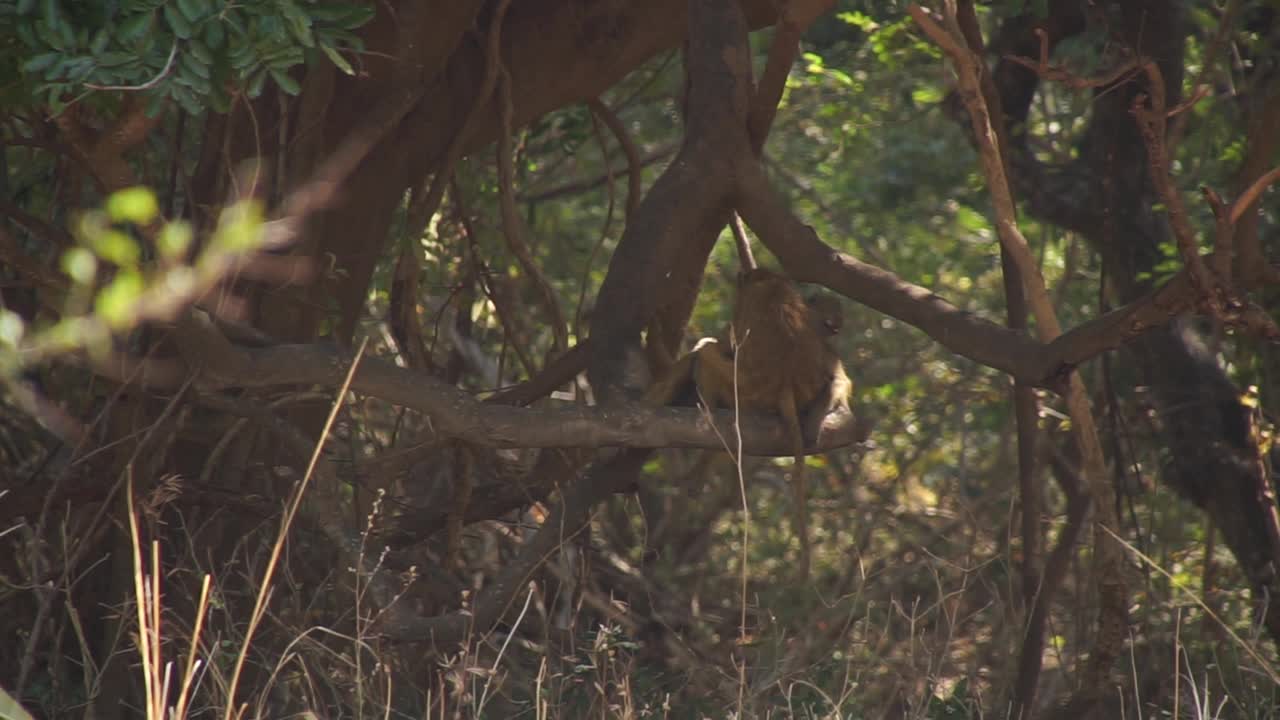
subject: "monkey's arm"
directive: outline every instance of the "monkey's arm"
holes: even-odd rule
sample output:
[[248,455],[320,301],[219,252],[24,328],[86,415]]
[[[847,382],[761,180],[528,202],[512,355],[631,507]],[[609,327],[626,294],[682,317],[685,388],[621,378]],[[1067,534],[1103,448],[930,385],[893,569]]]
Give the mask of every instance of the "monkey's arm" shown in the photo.
[[833,356],[832,377],[818,396],[803,409],[802,430],[806,447],[812,447],[818,444],[824,422],[831,413],[841,411],[851,414],[851,398],[853,384],[838,359]]

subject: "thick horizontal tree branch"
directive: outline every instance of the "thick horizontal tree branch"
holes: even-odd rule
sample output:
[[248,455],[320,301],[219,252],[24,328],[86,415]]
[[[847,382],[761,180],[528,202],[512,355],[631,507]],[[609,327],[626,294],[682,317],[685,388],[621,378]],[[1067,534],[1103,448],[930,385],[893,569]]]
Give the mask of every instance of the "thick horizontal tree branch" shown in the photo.
[[[495,448],[522,448],[683,447],[717,449],[723,446],[710,417],[722,433],[732,426],[732,413],[722,411],[710,416],[691,408],[606,407],[522,408],[479,402],[468,393],[425,374],[373,357],[364,357],[352,382],[351,390],[421,412],[431,419],[431,427],[439,437],[461,437],[476,445]],[[199,374],[196,385],[204,392],[229,388],[266,388],[303,385],[340,386],[353,356],[326,345],[281,345],[259,348],[238,347],[225,340],[202,314],[194,313],[177,326],[176,335],[184,356]],[[790,451],[786,432],[776,419],[763,416],[741,418],[746,454],[786,456]],[[839,412],[829,417],[816,451],[821,452],[850,444],[861,434],[851,416]]]

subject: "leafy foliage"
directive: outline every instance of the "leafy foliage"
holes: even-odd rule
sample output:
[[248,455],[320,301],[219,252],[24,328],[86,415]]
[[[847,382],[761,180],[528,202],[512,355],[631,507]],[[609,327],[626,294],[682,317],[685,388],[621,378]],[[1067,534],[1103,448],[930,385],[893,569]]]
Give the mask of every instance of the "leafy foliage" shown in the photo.
[[158,113],[163,102],[171,99],[192,115],[207,108],[225,113],[236,96],[259,97],[268,79],[293,96],[302,89],[290,70],[322,54],[348,75],[355,71],[343,51],[360,51],[364,44],[352,31],[373,18],[373,7],[357,2],[321,2],[317,0],[269,0],[262,2],[235,2],[231,0],[126,0],[117,3],[71,2],[64,0],[21,0],[0,4],[0,23],[12,24],[15,32],[0,51],[0,85],[20,88],[29,102],[44,104],[53,116],[72,103],[97,90],[133,90],[147,93],[150,114]]
[[[817,593],[778,582],[799,554],[785,482],[790,460],[748,459],[740,474],[721,454],[663,449],[644,466],[645,481],[604,504],[590,530],[558,549],[565,561],[528,577],[527,617],[515,601],[498,634],[467,638],[456,656],[398,657],[365,634],[361,569],[336,558],[324,515],[310,515],[288,542],[289,585],[254,587],[266,553],[260,521],[274,517],[297,472],[277,456],[274,430],[317,396],[312,387],[197,395],[185,420],[163,423],[180,439],[144,460],[180,468],[191,494],[153,502],[152,533],[162,539],[167,596],[195,608],[194,569],[219,576],[209,625],[222,644],[206,660],[225,674],[258,589],[277,593],[254,649],[265,704],[283,696],[299,711],[358,716],[384,692],[371,678],[396,676],[397,713],[430,696],[478,716],[726,716],[739,662],[759,706],[779,717],[984,717],[1004,699],[1024,633],[1014,424],[1008,378],[948,351],[908,324],[848,301],[839,350],[856,384],[855,410],[873,426],[871,444],[809,459]],[[22,248],[60,268],[65,291],[38,313],[0,310],[0,362],[8,375],[29,371],[84,418],[117,409],[115,389],[70,364],[33,368],[32,361],[71,349],[152,345],[139,319],[208,278],[219,259],[254,248],[265,209],[256,203],[229,208],[211,242],[196,243],[194,221],[163,221],[202,206],[183,184],[203,157],[219,155],[203,123],[244,97],[274,106],[267,83],[296,94],[299,64],[317,60],[354,73],[362,43],[350,32],[372,14],[371,4],[265,1],[0,2],[1,91],[9,107],[58,110],[83,101],[109,117],[128,87],[150,99],[158,130],[129,157],[153,192],[135,187],[106,197],[70,180],[80,169],[38,143],[45,128],[20,112],[3,129],[33,143],[3,146],[11,203],[69,233],[42,232],[39,222],[8,222]],[[844,0],[807,33],[765,152],[765,167],[796,213],[826,241],[996,323],[1006,322],[1000,262],[986,191],[964,131],[940,106],[953,88],[940,54],[891,1]],[[1116,472],[1126,538],[1170,574],[1134,564],[1132,692],[1155,715],[1178,706],[1169,682],[1231,698],[1233,716],[1274,717],[1279,692],[1221,630],[1251,638],[1249,585],[1201,512],[1156,482],[1173,460],[1146,378],[1119,353],[1083,366]],[[539,366],[552,339],[538,294],[502,235],[492,154],[482,148],[462,161],[444,204],[417,238],[408,236],[405,188],[393,187],[397,239],[415,251],[407,316],[421,329],[431,371],[477,396],[528,377],[516,345]],[[516,132],[516,188],[531,251],[582,340],[593,300],[626,222],[627,169],[613,133],[581,105],[552,110]],[[417,437],[434,437],[431,420],[377,398],[343,404],[318,462],[333,470],[341,514],[366,520],[361,552],[381,553],[382,523],[441,505],[462,471],[444,454],[418,455]],[[447,571],[438,538],[418,537],[377,557],[389,570],[424,574],[400,602],[423,613],[464,612],[548,515],[537,505],[465,528],[463,581]],[[659,55],[603,93],[645,159],[641,187],[650,187],[680,142],[683,73],[673,52]],[[1067,327],[1095,318],[1113,301],[1102,262],[1082,237],[1027,215],[1019,218]],[[1246,153],[1239,102],[1211,97],[1193,107],[1171,170],[1190,200],[1197,185],[1226,188]],[[1046,687],[1074,683],[1095,614],[1085,551],[1073,550],[1052,608]],[[1057,164],[1075,160],[1098,94],[1044,82],[1025,125],[1036,159]],[[1074,465],[1063,407],[1046,390],[1038,419],[1045,548],[1064,536],[1069,499],[1049,470]],[[63,657],[96,668],[93,647],[42,645],[21,698],[54,716],[86,701]],[[714,334],[729,321],[737,259],[727,232],[713,252],[687,338]],[[88,578],[47,614],[65,639],[126,596],[109,594],[111,567],[88,556],[75,570]],[[404,277],[397,253],[385,253],[363,298],[369,355],[396,357],[384,319]],[[1258,384],[1264,413],[1278,396],[1276,353],[1218,337],[1212,350],[1239,386]],[[98,515],[99,504],[75,497],[31,535],[5,532],[29,567]],[[1097,28],[1059,46],[1051,60],[1084,75],[1097,69],[1111,36]],[[1193,2],[1194,34],[1186,39],[1189,74],[1205,62],[1220,18],[1216,5]],[[0,460],[13,460],[40,501],[44,454],[0,437]],[[1000,1],[977,10],[993,26],[1017,15],[1044,17],[1048,2]],[[1160,281],[1182,268],[1175,246],[1165,242],[1145,280]],[[406,490],[438,470],[447,477],[424,501]],[[45,582],[0,562],[9,589]],[[327,310],[341,302],[319,281],[306,299]],[[105,477],[118,468],[92,447],[88,471]],[[1186,597],[1200,592],[1223,623],[1210,622]],[[1262,36],[1240,32],[1242,51],[1266,53]],[[768,29],[752,37],[758,67],[770,44]],[[291,171],[293,138],[282,138],[281,164]],[[226,701],[211,682],[201,691],[210,706]],[[1202,210],[1192,219],[1207,238],[1213,219]],[[1260,217],[1265,232],[1275,233],[1274,203]],[[166,400],[140,392],[130,410]],[[184,617],[165,629],[182,641]],[[37,618],[34,601],[14,616]],[[17,667],[18,646],[0,661]],[[564,387],[544,404],[565,403]],[[757,259],[775,263],[758,242]]]
[[[27,366],[52,360],[59,355],[79,350],[100,354],[108,350],[112,338],[136,329],[143,321],[159,319],[220,281],[231,259],[253,251],[260,245],[263,222],[261,203],[253,200],[242,201],[223,210],[218,226],[195,258],[187,262],[194,235],[188,222],[178,221],[156,224],[159,208],[155,195],[148,188],[136,187],[118,191],[107,198],[103,209],[84,212],[76,228],[77,245],[62,254],[59,265],[70,281],[61,318],[50,326],[31,333],[19,315],[0,306],[0,377],[10,378]],[[154,233],[154,258],[144,258],[148,245],[138,239],[140,229],[149,227]]]

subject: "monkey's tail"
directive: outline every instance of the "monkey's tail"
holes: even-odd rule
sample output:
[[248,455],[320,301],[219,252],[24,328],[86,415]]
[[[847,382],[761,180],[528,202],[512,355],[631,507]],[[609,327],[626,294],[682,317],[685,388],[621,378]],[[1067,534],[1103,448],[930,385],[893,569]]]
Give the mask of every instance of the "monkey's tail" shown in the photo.
[[783,398],[783,413],[788,424],[794,449],[794,462],[792,476],[794,524],[794,530],[800,542],[799,576],[800,582],[807,582],[810,576],[811,558],[811,546],[809,536],[807,502],[808,495],[804,446],[804,439],[799,420],[799,409],[795,400],[794,390],[790,390]]

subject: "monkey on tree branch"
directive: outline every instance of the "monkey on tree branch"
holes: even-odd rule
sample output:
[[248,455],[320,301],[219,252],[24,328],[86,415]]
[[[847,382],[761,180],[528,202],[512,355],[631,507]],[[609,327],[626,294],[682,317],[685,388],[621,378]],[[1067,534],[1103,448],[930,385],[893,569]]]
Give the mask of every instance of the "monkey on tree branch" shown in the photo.
[[[791,478],[795,529],[801,544],[800,578],[807,580],[811,563],[807,507],[807,485],[804,456],[806,444],[816,443],[823,421],[832,410],[848,411],[852,385],[840,359],[826,340],[841,329],[843,318],[838,299],[822,293],[806,300],[789,278],[757,266],[736,216],[732,225],[742,267],[738,280],[730,338],[702,338],[692,351],[673,363],[645,397],[656,404],[691,404],[695,401],[710,409],[735,406],[744,411],[776,413],[784,420],[794,453],[794,464]],[[650,358],[670,358],[652,324],[648,342]]]

